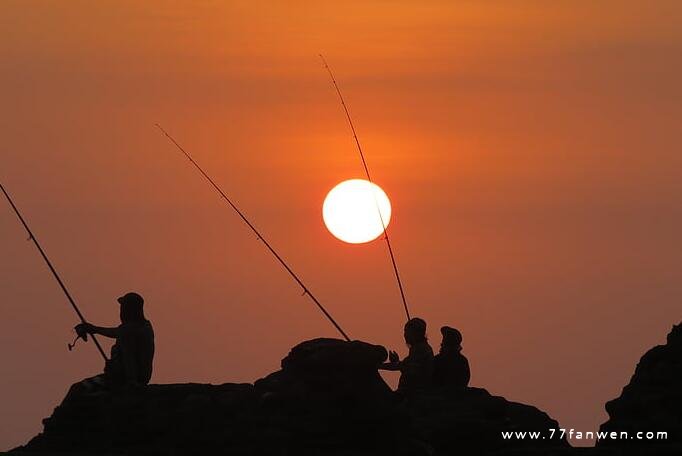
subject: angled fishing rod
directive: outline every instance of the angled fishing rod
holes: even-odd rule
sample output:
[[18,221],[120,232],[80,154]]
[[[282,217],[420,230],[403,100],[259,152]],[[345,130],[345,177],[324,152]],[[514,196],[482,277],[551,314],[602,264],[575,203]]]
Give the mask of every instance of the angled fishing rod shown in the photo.
[[283,259],[247,218],[244,214],[236,205],[223,191],[215,182],[199,165],[185,149],[162,127],[158,123],[155,124],[164,135],[177,147],[204,178],[229,205],[256,235],[284,268],[294,279],[303,290],[303,294],[308,296],[342,336],[346,341],[350,341],[349,337],[324,307]]
[[[85,319],[71,295],[36,238],[29,227],[27,223],[19,211],[17,207],[4,187],[0,183],[0,189],[3,193],[17,216],[28,233],[29,239],[34,243],[42,257],[58,283],[73,309],[82,323],[86,323]],[[108,360],[99,342],[93,334],[90,334],[95,345],[105,362]],[[77,337],[72,344],[68,344],[70,350],[72,349],[79,337]],[[86,340],[87,335],[82,338]]]
[[[339,87],[333,74],[323,55],[319,54],[320,58],[330,77],[345,113],[346,118],[356,144],[367,179],[371,183],[373,183],[363,151],[357,135],[355,127],[346,104]],[[378,215],[382,225],[384,237],[389,254],[395,276],[399,289],[405,313],[408,321],[411,318],[407,301],[398,268],[385,222],[382,215],[375,195],[374,194]]]

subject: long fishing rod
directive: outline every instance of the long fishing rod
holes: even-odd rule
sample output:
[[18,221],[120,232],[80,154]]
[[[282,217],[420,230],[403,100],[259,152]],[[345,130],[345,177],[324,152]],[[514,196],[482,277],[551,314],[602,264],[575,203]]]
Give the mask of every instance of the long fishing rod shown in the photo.
[[[29,240],[33,241],[39,252],[49,268],[78,317],[83,324],[87,322],[60,277],[32,232],[24,218],[22,216],[17,207],[4,187],[0,183],[0,188],[14,211],[29,235]],[[90,334],[94,343],[105,362],[108,360],[101,346],[96,338],[93,334]],[[77,337],[73,344],[69,344],[69,350],[71,350],[78,339]],[[82,338],[86,341],[85,337]]]
[[[338,95],[346,116],[346,118],[354,138],[367,179],[371,183],[373,183],[363,151],[357,135],[355,127],[346,104],[339,87],[333,74],[323,55],[319,54],[320,57],[332,81],[334,87]],[[375,195],[378,215],[382,225],[385,240],[400,293],[407,320],[410,320],[409,308],[400,276],[397,264],[392,247],[386,225]]]
[[303,289],[303,294],[309,296],[319,309],[338,331],[343,336],[346,341],[350,341],[349,337],[324,307],[305,285],[276,251],[247,218],[243,213],[204,170],[200,166],[184,148],[160,125],[155,124],[160,130],[186,157],[191,163],[211,185],[239,216],[264,244],[285,269]]

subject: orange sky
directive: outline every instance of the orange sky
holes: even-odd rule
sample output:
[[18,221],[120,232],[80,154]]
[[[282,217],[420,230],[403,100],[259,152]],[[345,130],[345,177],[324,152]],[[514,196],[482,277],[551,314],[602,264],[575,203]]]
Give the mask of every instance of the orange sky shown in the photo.
[[[1,127],[0,174],[87,316],[96,323],[116,323],[115,297],[133,288],[143,294],[157,333],[156,383],[250,381],[274,370],[291,345],[308,338],[337,334],[242,223],[229,211],[153,126],[159,121],[187,147],[253,220],[353,338],[384,344],[403,352],[401,303],[383,243],[346,246],[325,230],[320,211],[325,193],[341,180],[363,175],[340,105],[316,54],[323,52],[335,70],[357,126],[375,180],[393,201],[392,238],[413,313],[428,320],[433,346],[439,344],[439,325],[459,326],[472,367],[472,385],[542,408],[567,428],[592,431],[605,419],[602,403],[618,395],[643,351],[663,340],[671,325],[680,320],[682,196],[682,88],[680,2],[567,2],[507,1],[330,3],[176,2],[4,1],[0,7],[0,123]],[[0,289],[3,295],[0,323],[0,450],[19,444],[35,433],[73,381],[97,373],[101,363],[92,345],[65,351],[76,318],[6,203],[0,206]]]

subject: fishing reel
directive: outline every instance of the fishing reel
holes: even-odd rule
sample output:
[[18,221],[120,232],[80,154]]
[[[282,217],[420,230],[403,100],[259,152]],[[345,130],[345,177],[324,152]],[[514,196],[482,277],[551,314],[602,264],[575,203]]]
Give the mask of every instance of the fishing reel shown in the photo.
[[77,334],[75,338],[72,343],[67,344],[69,352],[70,351],[72,351],[76,345],[77,341],[81,339],[86,343],[88,338],[88,334],[85,330],[82,325],[78,325],[74,328]]

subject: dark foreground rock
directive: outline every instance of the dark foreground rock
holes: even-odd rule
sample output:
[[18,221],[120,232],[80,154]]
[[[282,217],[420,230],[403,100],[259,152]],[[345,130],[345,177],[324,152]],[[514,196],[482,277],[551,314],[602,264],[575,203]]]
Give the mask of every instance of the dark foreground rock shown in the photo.
[[[625,447],[640,446],[657,449],[657,453],[666,448],[677,448],[678,454],[682,455],[682,325],[676,325],[668,335],[666,344],[654,347],[643,355],[628,385],[624,387],[621,396],[607,403],[605,407],[610,419],[601,426],[600,430],[610,432],[626,432],[630,439],[603,439],[597,445],[601,447]],[[643,432],[644,439],[631,438],[639,432]],[[658,432],[667,432],[666,438],[659,437]],[[651,439],[647,438],[646,432],[653,432]]]
[[502,439],[502,431],[542,431],[560,426],[536,407],[510,402],[476,387],[460,391],[435,391],[409,398],[397,399],[378,374],[376,367],[388,357],[385,348],[360,342],[348,342],[332,339],[315,339],[296,346],[282,362],[281,370],[251,384],[206,385],[202,384],[154,385],[133,391],[81,395],[57,407],[52,416],[44,420],[44,431],[17,452],[50,454],[143,454],[178,455],[183,454],[276,455],[411,455],[546,454],[566,454],[570,449],[564,440]]

